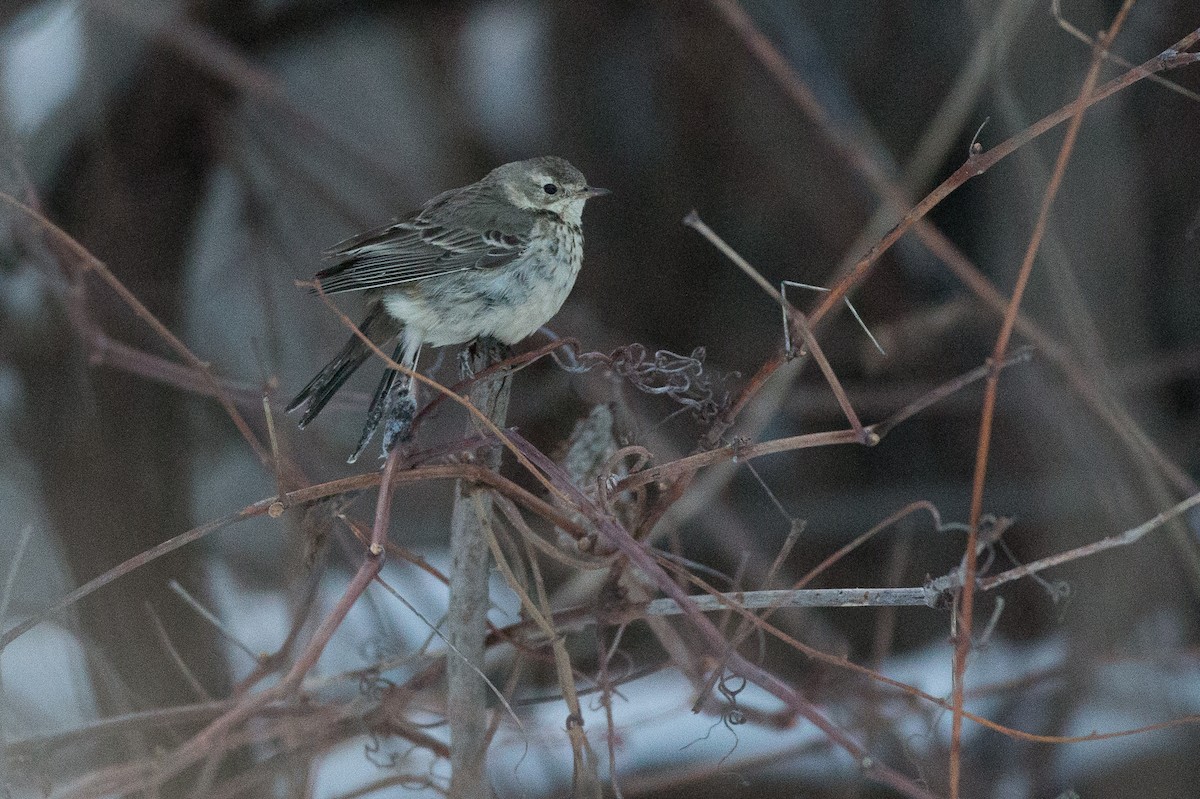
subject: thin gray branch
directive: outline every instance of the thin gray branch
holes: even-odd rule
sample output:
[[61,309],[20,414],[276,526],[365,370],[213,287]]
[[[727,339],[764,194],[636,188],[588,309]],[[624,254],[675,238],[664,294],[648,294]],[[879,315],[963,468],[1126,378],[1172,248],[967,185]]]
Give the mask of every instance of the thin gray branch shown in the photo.
[[[691,601],[704,613],[727,609],[732,605],[739,605],[746,609],[797,607],[861,607],[916,606],[938,607],[940,594],[931,587],[913,587],[909,588],[855,588],[780,590],[768,590],[748,592],[735,592],[716,595],[705,594],[692,597]],[[682,615],[683,610],[674,599],[656,599],[647,604],[644,613],[648,616]]]

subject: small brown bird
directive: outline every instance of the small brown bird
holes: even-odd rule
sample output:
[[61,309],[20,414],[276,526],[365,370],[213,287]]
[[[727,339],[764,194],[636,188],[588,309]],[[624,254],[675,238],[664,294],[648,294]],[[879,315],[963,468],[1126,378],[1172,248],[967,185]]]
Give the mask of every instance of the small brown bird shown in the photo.
[[[606,189],[590,187],[581,172],[560,157],[547,156],[501,165],[476,183],[441,193],[409,216],[341,242],[325,254],[334,262],[316,276],[324,293],[364,291],[370,307],[358,330],[379,346],[399,337],[393,359],[415,371],[421,347],[463,344],[487,336],[510,346],[535,332],[558,311],[573,286],[583,260],[582,211],[587,199],[609,193]],[[391,369],[386,370],[373,398],[360,442],[348,461],[355,462],[386,415],[383,454],[409,436],[417,405],[411,378]],[[298,425],[302,428],[311,422],[356,369],[368,358],[372,350],[356,335],[299,393],[286,410],[305,409]]]

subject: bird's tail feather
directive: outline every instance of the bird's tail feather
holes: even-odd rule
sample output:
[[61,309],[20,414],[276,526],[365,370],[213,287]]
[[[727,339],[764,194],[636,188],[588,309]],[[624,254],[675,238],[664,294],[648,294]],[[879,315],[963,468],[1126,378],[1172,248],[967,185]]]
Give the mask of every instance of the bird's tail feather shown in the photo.
[[[359,366],[371,355],[372,351],[358,335],[353,335],[336,357],[326,364],[322,369],[297,395],[285,409],[289,413],[304,407],[305,411],[299,422],[299,427],[304,428],[314,419]],[[374,304],[359,326],[359,331],[376,344],[382,344],[396,336],[400,329],[399,323],[387,313],[381,304]]]

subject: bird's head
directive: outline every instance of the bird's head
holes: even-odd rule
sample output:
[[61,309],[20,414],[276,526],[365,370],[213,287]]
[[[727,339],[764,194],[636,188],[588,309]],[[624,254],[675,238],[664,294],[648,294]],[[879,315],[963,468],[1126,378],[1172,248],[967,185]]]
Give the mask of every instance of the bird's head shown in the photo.
[[544,156],[499,166],[489,176],[500,185],[508,199],[517,207],[530,210],[546,210],[554,212],[569,222],[579,223],[584,203],[590,198],[608,194],[609,190],[589,186],[583,174],[563,158],[554,156]]

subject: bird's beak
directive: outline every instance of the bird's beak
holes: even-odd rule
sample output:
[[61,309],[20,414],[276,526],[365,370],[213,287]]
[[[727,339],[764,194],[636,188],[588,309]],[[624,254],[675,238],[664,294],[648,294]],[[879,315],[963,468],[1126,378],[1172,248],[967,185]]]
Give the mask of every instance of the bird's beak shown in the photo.
[[610,190],[604,188],[590,187],[585,187],[580,194],[586,199],[607,195],[611,193]]

